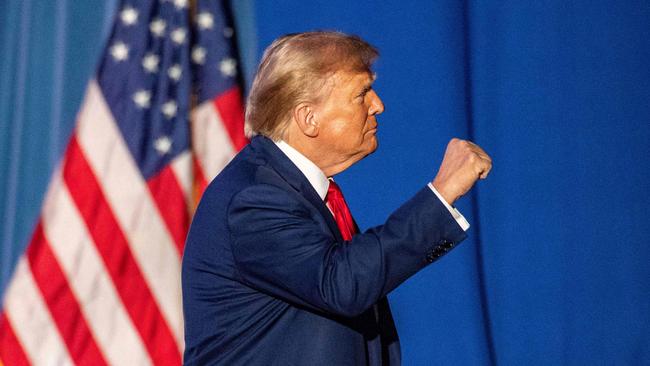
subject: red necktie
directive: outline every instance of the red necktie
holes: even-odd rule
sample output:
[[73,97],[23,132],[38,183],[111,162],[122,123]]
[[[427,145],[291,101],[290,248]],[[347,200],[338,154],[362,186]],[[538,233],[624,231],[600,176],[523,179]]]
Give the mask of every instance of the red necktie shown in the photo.
[[329,206],[332,211],[338,227],[344,240],[351,240],[352,236],[357,232],[356,226],[354,222],[350,211],[345,201],[342,193],[338,185],[334,181],[330,180],[327,195],[325,201]]

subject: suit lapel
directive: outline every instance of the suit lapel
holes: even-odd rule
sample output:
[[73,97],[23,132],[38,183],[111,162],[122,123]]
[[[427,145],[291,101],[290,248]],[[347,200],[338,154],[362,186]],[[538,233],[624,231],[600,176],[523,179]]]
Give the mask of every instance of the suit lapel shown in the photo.
[[344,241],[336,223],[331,213],[316,191],[304,175],[278,147],[269,138],[262,136],[255,136],[251,141],[251,146],[268,158],[268,162],[280,176],[314,206],[324,218],[331,232],[334,234],[338,241]]

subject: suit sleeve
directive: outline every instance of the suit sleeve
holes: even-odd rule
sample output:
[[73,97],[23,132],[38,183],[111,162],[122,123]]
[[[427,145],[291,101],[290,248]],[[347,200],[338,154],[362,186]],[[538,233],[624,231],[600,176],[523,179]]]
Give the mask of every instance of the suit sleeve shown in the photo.
[[384,224],[354,236],[351,241],[340,242],[320,223],[316,212],[289,192],[271,185],[256,185],[245,189],[234,196],[229,207],[228,221],[234,258],[240,275],[245,283],[258,290],[300,305],[324,312],[347,316],[359,315],[416,272],[448,251],[467,236],[449,212],[427,186],[392,214]]

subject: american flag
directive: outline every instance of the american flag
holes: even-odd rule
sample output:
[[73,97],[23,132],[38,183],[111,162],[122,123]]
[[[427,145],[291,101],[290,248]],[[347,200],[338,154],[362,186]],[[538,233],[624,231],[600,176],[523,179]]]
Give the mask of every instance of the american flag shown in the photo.
[[17,265],[12,279],[4,295],[0,323],[0,365],[36,364],[139,365],[178,365],[182,362],[183,334],[180,282],[181,255],[191,213],[200,194],[206,185],[245,144],[242,100],[237,81],[237,65],[233,44],[233,29],[226,1],[199,0],[191,4],[186,0],[147,1],[125,0],[120,4],[111,34],[95,76],[89,83],[73,134],[60,164],[52,177],[32,239]]

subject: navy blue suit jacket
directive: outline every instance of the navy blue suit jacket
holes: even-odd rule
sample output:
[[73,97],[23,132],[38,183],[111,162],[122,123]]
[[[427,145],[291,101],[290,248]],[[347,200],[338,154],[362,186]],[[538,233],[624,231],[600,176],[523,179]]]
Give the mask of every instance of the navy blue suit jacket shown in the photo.
[[303,174],[268,138],[259,136],[254,138],[208,186],[196,211],[187,240],[183,260],[182,277],[186,348],[183,361],[188,365],[383,365],[400,363],[399,343],[386,295],[409,277],[448,251],[457,243],[465,238],[465,234],[444,206],[429,188],[425,187],[390,216],[383,225],[370,229],[347,242],[343,240],[330,212]]

